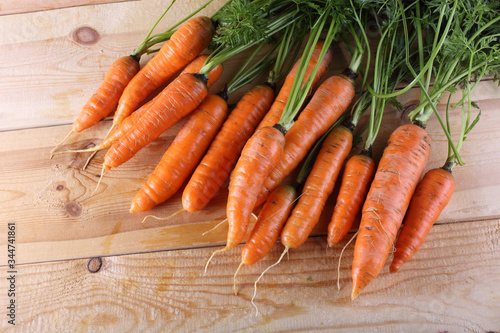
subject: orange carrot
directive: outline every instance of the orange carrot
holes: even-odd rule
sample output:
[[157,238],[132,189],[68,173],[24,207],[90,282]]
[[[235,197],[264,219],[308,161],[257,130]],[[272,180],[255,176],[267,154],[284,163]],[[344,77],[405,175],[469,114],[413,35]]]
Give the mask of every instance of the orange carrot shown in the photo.
[[[242,260],[234,276],[235,280],[238,272],[243,265],[252,265],[267,255],[276,243],[283,228],[291,212],[297,196],[297,188],[299,184],[295,183],[292,185],[281,185],[271,192],[269,197],[260,213],[248,239],[242,250]],[[234,286],[234,291],[236,295],[236,280]]]
[[96,124],[102,119],[110,114],[116,108],[119,99],[122,93],[129,82],[139,70],[140,66],[137,57],[131,56],[124,56],[115,61],[107,72],[103,81],[95,93],[87,102],[83,107],[80,114],[73,124],[72,129],[58,146],[53,149],[52,153],[72,134],[76,132],[80,132]]
[[431,140],[427,132],[422,128],[413,124],[406,124],[397,128],[392,134],[385,149],[369,191],[362,210],[362,216],[359,231],[355,245],[352,273],[353,285],[351,298],[355,299],[359,294],[381,271],[390,252],[414,191],[423,172],[430,154]]
[[200,103],[204,100],[208,93],[206,83],[208,78],[203,75],[186,73],[179,76],[160,93],[161,94],[156,100],[138,120],[135,124],[126,134],[121,136],[110,148],[104,158],[103,171],[105,171],[118,166],[130,159],[142,148],[158,137],[166,130],[182,118],[197,108]]
[[230,178],[230,185],[226,212],[229,228],[225,250],[229,250],[241,242],[247,230],[254,205],[261,185],[261,181],[266,177],[272,167],[281,156],[284,144],[284,135],[281,129],[277,127],[263,127],[254,134],[245,145]]
[[183,207],[186,211],[195,212],[201,209],[214,197],[228,177],[240,154],[243,147],[252,134],[264,115],[269,109],[274,97],[274,91],[267,85],[260,85],[253,88],[242,97],[230,114],[227,120],[216,137],[186,186],[183,193],[182,200]]
[[345,166],[342,178],[341,185],[332,217],[331,221],[328,226],[328,245],[332,246],[344,238],[351,228],[357,215],[361,209],[376,169],[375,162],[368,152],[361,152],[363,153],[352,156],[348,161]]
[[286,250],[299,247],[306,241],[314,227],[318,222],[327,199],[332,192],[337,179],[343,164],[349,153],[352,146],[352,132],[344,126],[340,126],[334,128],[326,138],[316,158],[316,160],[304,185],[301,196],[290,217],[286,223],[281,235],[281,240]]
[[354,80],[355,74],[346,70],[344,74],[336,75],[329,78],[320,85],[309,102],[293,125],[287,132],[285,137],[286,141],[282,157],[266,179],[261,189],[257,203],[258,206],[266,199],[270,192],[277,186],[294,170],[307,154],[310,149],[313,145],[337,120],[347,109],[351,103],[355,93],[354,84]]
[[455,186],[455,182],[450,170],[443,167],[444,168],[432,169],[427,172],[418,186],[412,198],[403,222],[403,226],[396,242],[394,256],[390,269],[391,273],[399,270],[402,265],[408,261],[421,246],[430,230],[442,211],[448,203],[453,193]]
[[278,239],[283,228],[292,210],[294,202],[297,197],[297,186],[283,184],[273,190],[258,216],[257,220],[251,233],[242,251],[242,264],[248,265],[252,265],[256,262],[264,257],[272,248]]
[[113,120],[113,127],[118,125],[130,114],[153,92],[164,84],[178,71],[198,56],[211,42],[214,31],[214,27],[210,18],[203,16],[199,16],[190,19],[180,26],[176,32],[165,43],[154,57],[150,59],[147,63],[128,84],[121,97]]
[[[269,111],[259,125],[258,129],[267,126],[272,126],[279,121],[289,97],[297,72],[301,60],[297,60],[292,69],[287,76],[278,94]],[[315,46],[313,53],[307,67],[303,80],[303,82],[306,82],[318,62],[322,48],[324,44],[322,41],[318,41]],[[311,88],[321,79],[331,61],[333,56],[333,53],[330,48],[325,55],[315,76]],[[310,94],[312,92],[312,88],[309,91]]]
[[165,153],[154,171],[132,201],[130,212],[144,212],[165,201],[175,194],[194,169],[222,125],[227,116],[228,107],[226,101],[218,95],[208,95],[198,108],[188,116],[182,127],[174,140]]

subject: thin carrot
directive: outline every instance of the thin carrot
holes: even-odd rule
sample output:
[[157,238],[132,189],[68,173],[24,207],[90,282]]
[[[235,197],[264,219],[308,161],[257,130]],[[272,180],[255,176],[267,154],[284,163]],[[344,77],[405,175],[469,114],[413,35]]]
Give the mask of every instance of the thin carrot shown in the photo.
[[334,209],[331,221],[328,226],[328,245],[332,246],[344,238],[351,228],[360,209],[363,204],[370,185],[376,170],[376,163],[368,152],[362,152],[351,157],[347,162],[345,166],[342,178],[341,185]]
[[216,137],[186,186],[183,193],[182,200],[183,207],[186,211],[193,212],[200,210],[214,197],[228,177],[240,154],[243,147],[252,134],[265,113],[268,111],[274,97],[273,89],[267,85],[258,85],[245,94],[240,100],[230,114],[227,120]]
[[236,276],[243,265],[252,265],[267,255],[276,243],[287,220],[293,208],[297,195],[298,182],[291,185],[281,185],[273,190],[260,213],[248,239],[242,250],[242,260],[234,276],[234,293],[237,294],[236,287]]
[[354,83],[355,74],[351,70],[347,70],[343,74],[332,76],[323,82],[318,88],[310,101],[300,114],[297,120],[287,132],[285,138],[286,142],[282,157],[266,179],[261,189],[256,205],[260,205],[266,199],[270,192],[277,186],[294,170],[307,154],[309,150],[313,145],[335,122],[347,109],[351,103],[355,94]]
[[164,84],[178,71],[198,56],[210,43],[215,29],[211,19],[205,16],[201,16],[192,18],[181,25],[178,29],[162,47],[156,55],[151,59],[147,63],[128,84],[120,98],[116,112],[113,121],[113,128],[118,125],[130,114],[153,92]]
[[182,127],[174,140],[165,153],[154,171],[132,201],[130,212],[144,212],[165,201],[175,194],[194,169],[222,125],[227,116],[228,107],[226,101],[221,97],[217,95],[208,95],[198,108],[188,116]]
[[352,132],[344,126],[338,126],[331,131],[326,138],[316,158],[315,162],[305,183],[299,200],[285,226],[281,235],[281,241],[286,249],[297,248],[306,241],[314,227],[318,222],[326,201],[333,190],[334,186],[344,162],[348,155],[352,146]]
[[353,288],[351,298],[355,299],[359,294],[381,271],[391,250],[411,198],[425,167],[430,154],[431,140],[427,132],[422,128],[413,124],[405,124],[397,128],[391,135],[380,162],[363,207],[359,233],[355,244],[354,257],[352,267]]
[[130,159],[142,148],[158,137],[166,130],[182,118],[197,108],[200,103],[204,100],[208,93],[206,83],[208,78],[203,75],[185,73],[177,78],[161,92],[154,104],[149,107],[145,113],[126,134],[121,136],[110,148],[104,158],[103,169],[105,171],[118,166]]
[[116,108],[119,99],[126,86],[139,70],[140,66],[137,57],[133,56],[125,56],[116,60],[111,66],[105,76],[100,86],[95,93],[87,102],[83,107],[80,114],[73,124],[71,131],[67,135],[58,146],[53,149],[51,153],[61,146],[71,134],[80,132],[96,124],[102,119],[110,114]]
[[[258,126],[258,129],[267,126],[272,126],[278,122],[282,114],[291,91],[294,80],[295,80],[301,59],[299,59],[286,77],[284,82],[269,111]],[[313,70],[316,66],[324,43],[322,41],[318,41],[314,48],[312,56],[307,66],[306,73],[303,79],[304,83],[310,76]],[[313,80],[312,87],[321,79],[325,72],[333,57],[333,52],[330,48],[321,62],[318,70]],[[313,91],[311,87],[309,94]]]
[[427,172],[418,186],[412,198],[407,212],[403,222],[403,226],[396,242],[394,256],[393,260],[390,266],[390,271],[395,272],[399,270],[403,264],[407,262],[421,246],[433,225],[441,213],[448,203],[453,193],[455,186],[455,182],[450,170],[443,167],[444,168],[432,169]]

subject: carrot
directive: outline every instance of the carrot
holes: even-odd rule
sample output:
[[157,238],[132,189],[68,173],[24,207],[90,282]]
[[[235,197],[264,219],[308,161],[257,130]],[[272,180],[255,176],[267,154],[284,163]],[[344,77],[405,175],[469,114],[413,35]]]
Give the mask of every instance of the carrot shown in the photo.
[[354,257],[352,267],[353,290],[350,298],[355,299],[363,289],[380,273],[391,250],[411,198],[425,167],[430,154],[431,140],[427,132],[422,128],[413,124],[405,124],[397,128],[391,135],[380,162],[363,207],[359,233],[355,244]]
[[230,114],[227,120],[216,137],[186,186],[183,193],[182,200],[183,207],[186,211],[195,212],[201,209],[214,197],[228,177],[232,169],[236,162],[243,147],[252,134],[265,113],[268,111],[274,97],[273,89],[267,85],[258,85],[245,94],[240,100]]
[[208,78],[203,75],[184,73],[177,78],[160,93],[161,94],[156,100],[138,120],[130,130],[126,134],[121,136],[110,148],[104,158],[103,169],[105,171],[118,166],[130,159],[142,148],[158,137],[166,130],[182,118],[197,108],[200,103],[204,100],[208,93],[206,83]]
[[116,60],[111,66],[106,74],[102,83],[95,93],[87,102],[83,107],[80,114],[73,124],[72,129],[62,141],[61,143],[52,150],[51,154],[64,143],[71,134],[80,132],[96,124],[102,119],[110,114],[115,108],[122,93],[129,82],[139,70],[140,67],[137,56],[125,56]]
[[230,177],[230,185],[226,213],[228,220],[229,229],[227,239],[226,250],[229,250],[241,242],[247,230],[252,212],[261,184],[258,180],[263,180],[267,175],[272,167],[280,157],[282,153],[284,144],[284,135],[282,129],[278,126],[273,127],[264,127],[260,129],[248,140],[243,149],[240,157]]
[[165,43],[154,57],[150,59],[147,63],[128,84],[120,98],[116,112],[113,121],[113,127],[117,126],[143,102],[149,95],[168,81],[175,73],[194,59],[208,46],[211,41],[215,29],[211,19],[205,16],[198,16],[190,19],[180,26],[176,32]]
[[345,237],[351,228],[358,213],[361,209],[371,182],[375,173],[376,167],[375,162],[368,152],[363,151],[362,153],[352,156],[346,163],[342,178],[341,185],[334,209],[331,221],[328,226],[328,245],[333,246]]
[[[301,59],[298,59],[286,78],[278,94],[269,111],[259,125],[258,129],[267,126],[272,126],[278,122],[282,114],[291,91],[294,80],[295,80]],[[311,59],[307,66],[306,73],[303,79],[303,83],[308,79],[318,62],[320,54],[324,44],[322,41],[318,41],[315,45]],[[312,86],[313,86],[321,79],[332,59],[333,53],[330,48],[321,62],[318,70],[315,76],[314,75]],[[312,89],[308,92],[311,93]]]
[[[109,134],[106,137],[101,143],[94,147],[80,150],[69,150],[65,152],[93,152],[109,148],[117,140],[129,130],[131,129],[141,116],[145,113],[148,108],[154,104],[161,94],[159,94],[133,112],[126,118],[122,122],[122,123]],[[208,57],[208,55],[200,55],[187,66],[183,70],[180,75],[187,73],[194,74],[198,73],[201,68]],[[210,88],[220,77],[222,73],[222,65],[218,65],[208,74],[207,88]]]
[[[297,196],[298,182],[291,185],[281,185],[273,190],[260,213],[248,239],[242,250],[242,260],[234,276],[235,280],[238,272],[243,265],[252,265],[268,254],[277,241],[284,225],[288,218],[291,212]],[[234,290],[236,295],[236,286]]]
[[303,159],[316,140],[320,138],[335,122],[347,109],[351,103],[355,93],[354,84],[354,79],[356,75],[348,69],[342,74],[333,76],[324,81],[316,91],[308,104],[300,114],[297,120],[288,131],[285,137],[286,142],[282,157],[266,179],[263,185],[256,206],[260,205],[266,199],[270,192],[284,180],[298,165]]
[[352,146],[352,132],[344,126],[340,126],[334,128],[328,135],[322,145],[315,162],[305,183],[299,200],[285,226],[281,235],[281,241],[286,249],[298,247],[304,243],[319,220],[321,214],[327,199],[332,192],[337,179],[343,164],[349,153]]
[[261,184],[260,180],[263,180],[272,167],[281,156],[284,144],[284,130],[278,125],[271,127],[264,127],[256,131],[244,146],[240,157],[230,177],[230,181],[228,199],[226,207],[226,213],[228,225],[228,230],[226,246],[213,252],[205,266],[205,272],[211,260],[215,254],[230,250],[240,243],[244,237],[247,231],[254,206]]
[[390,266],[390,272],[397,272],[403,264],[408,261],[421,246],[430,230],[442,211],[448,203],[453,193],[455,186],[455,182],[450,170],[444,167],[429,170],[425,175],[415,191],[404,219],[403,226],[396,242],[394,256],[393,260]]
[[226,102],[222,97],[215,95],[208,95],[201,105],[192,113],[187,118],[174,140],[165,153],[154,171],[132,201],[130,212],[144,212],[165,201],[175,194],[194,169],[225,120],[227,115],[228,107]]

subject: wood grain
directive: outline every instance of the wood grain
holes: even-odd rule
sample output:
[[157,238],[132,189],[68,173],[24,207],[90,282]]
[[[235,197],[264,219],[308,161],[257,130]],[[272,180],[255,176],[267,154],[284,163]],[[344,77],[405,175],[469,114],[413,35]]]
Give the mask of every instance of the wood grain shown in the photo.
[[18,14],[34,12],[57,9],[100,4],[118,2],[133,1],[131,0],[61,0],[50,0],[46,1],[28,0],[24,0],[22,1],[9,1],[3,2],[0,8],[0,16],[5,15]]
[[[152,214],[159,217],[165,217],[181,209],[181,191],[168,201],[147,213],[135,214],[128,213],[132,198],[152,171],[179,129],[178,123],[127,163],[106,173],[97,192],[92,195],[98,181],[104,152],[99,153],[86,170],[81,169],[89,154],[69,154],[57,155],[52,159],[48,159],[49,152],[71,127],[61,126],[0,132],[0,141],[8,143],[0,147],[0,220],[2,225],[14,220],[23,231],[18,237],[19,261],[25,263],[140,252],[224,244],[226,229],[225,225],[204,236],[202,234],[224,219],[227,190],[226,185],[206,209],[194,214],[183,213],[167,221],[161,221],[150,218],[141,223],[145,216]],[[500,179],[497,166],[500,162],[500,151],[495,143],[500,140],[496,124],[500,123],[499,99],[489,97],[498,95],[499,89],[493,81],[481,82],[474,97],[483,111],[482,119],[470,134],[463,148],[462,157],[467,164],[453,169],[457,185],[454,195],[437,223],[443,223],[500,217]],[[446,140],[434,118],[427,125],[433,141],[431,157],[427,169],[443,165],[446,154]],[[110,122],[101,122],[98,126],[76,136],[73,142],[62,148],[82,148],[99,142],[107,130]],[[384,125],[375,149],[375,155],[379,157],[389,135],[396,126],[406,121],[396,110],[389,108],[384,119]],[[334,195],[328,202],[320,222],[313,232],[314,235],[324,235],[333,209]],[[402,104],[409,108],[415,102],[419,92],[415,88],[401,99]],[[455,114],[451,123],[455,129],[460,124],[460,114]],[[5,244],[6,239],[0,239],[0,244]]]
[[[350,301],[350,268],[352,257],[352,246],[346,248],[340,268],[340,292],[336,288],[337,265],[340,251],[346,241],[326,251],[327,242],[323,236],[310,239],[298,250],[290,252],[289,258],[270,270],[259,283],[255,302],[259,310],[258,317],[250,301],[253,294],[253,282],[264,269],[276,260],[283,249],[279,245],[262,261],[241,270],[238,279],[239,294],[235,297],[232,292],[233,274],[240,260],[240,246],[232,252],[215,257],[207,273],[203,274],[203,265],[213,248],[160,252],[102,258],[102,267],[95,274],[87,271],[88,259],[18,266],[18,307],[16,332],[42,332],[55,331],[78,332],[123,332],[127,331],[170,332],[235,332],[315,331],[412,332],[483,332],[500,330],[500,293],[498,288],[500,278],[500,220],[483,221],[438,225],[433,228],[426,242],[414,258],[395,274],[388,273],[388,264],[381,274],[355,302]],[[1,278],[0,289],[5,291],[6,281]],[[2,293],[0,297],[3,305],[6,296]],[[3,332],[14,332],[4,327]],[[6,274],[2,267],[2,277]]]

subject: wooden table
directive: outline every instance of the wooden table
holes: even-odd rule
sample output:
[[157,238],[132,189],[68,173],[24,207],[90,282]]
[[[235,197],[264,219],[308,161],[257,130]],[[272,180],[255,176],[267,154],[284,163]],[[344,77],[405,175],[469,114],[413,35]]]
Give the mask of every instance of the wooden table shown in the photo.
[[[149,219],[141,223],[146,214],[128,214],[131,199],[150,173],[179,128],[174,126],[130,161],[106,174],[97,192],[93,195],[104,154],[99,153],[87,169],[81,168],[89,154],[65,154],[49,159],[49,152],[69,130],[81,107],[97,87],[111,63],[137,46],[168,2],[163,1],[89,0],[31,0],[2,3],[0,10],[0,143],[0,244],[3,252],[0,256],[0,331],[45,332],[121,332],[130,331],[229,332],[234,331],[257,332],[295,331],[472,332],[500,331],[500,130],[500,90],[493,80],[483,80],[473,94],[482,111],[481,121],[469,136],[461,152],[466,164],[455,168],[456,192],[419,252],[397,274],[389,274],[387,264],[380,275],[356,301],[350,301],[350,270],[353,246],[346,247],[338,272],[339,253],[347,241],[327,250],[325,232],[334,198],[330,199],[321,221],[305,245],[289,253],[289,258],[267,273],[260,282],[255,302],[261,312],[256,316],[252,305],[253,283],[262,271],[277,259],[283,248],[280,244],[261,262],[241,270],[238,280],[239,295],[233,295],[233,275],[239,263],[241,247],[215,257],[207,272],[202,269],[210,253],[225,243],[225,225],[206,233],[225,217],[226,190],[221,191],[208,208],[195,214],[183,213],[168,221]],[[427,126],[434,142],[428,168],[442,166],[446,153],[446,140],[434,117]],[[93,128],[75,136],[67,147],[84,147],[101,140],[109,127],[110,121],[104,121]],[[407,118],[389,107],[374,155],[379,156],[391,131]],[[160,31],[205,1],[178,1],[156,30]],[[15,223],[15,298],[7,295],[11,286],[7,247],[9,223]],[[347,64],[348,54],[342,45],[338,45],[328,75],[340,72]],[[165,216],[181,208],[179,195],[151,211],[155,216]],[[243,61],[240,57],[226,63],[224,76],[212,90],[217,92]],[[406,110],[418,104],[419,91],[413,90],[399,98]],[[7,323],[11,298],[16,304],[16,327]],[[224,1],[216,0],[202,14],[211,15]],[[237,92],[230,100],[236,101],[242,92]],[[458,115],[451,120],[458,127]],[[337,273],[341,289],[337,290]]]

